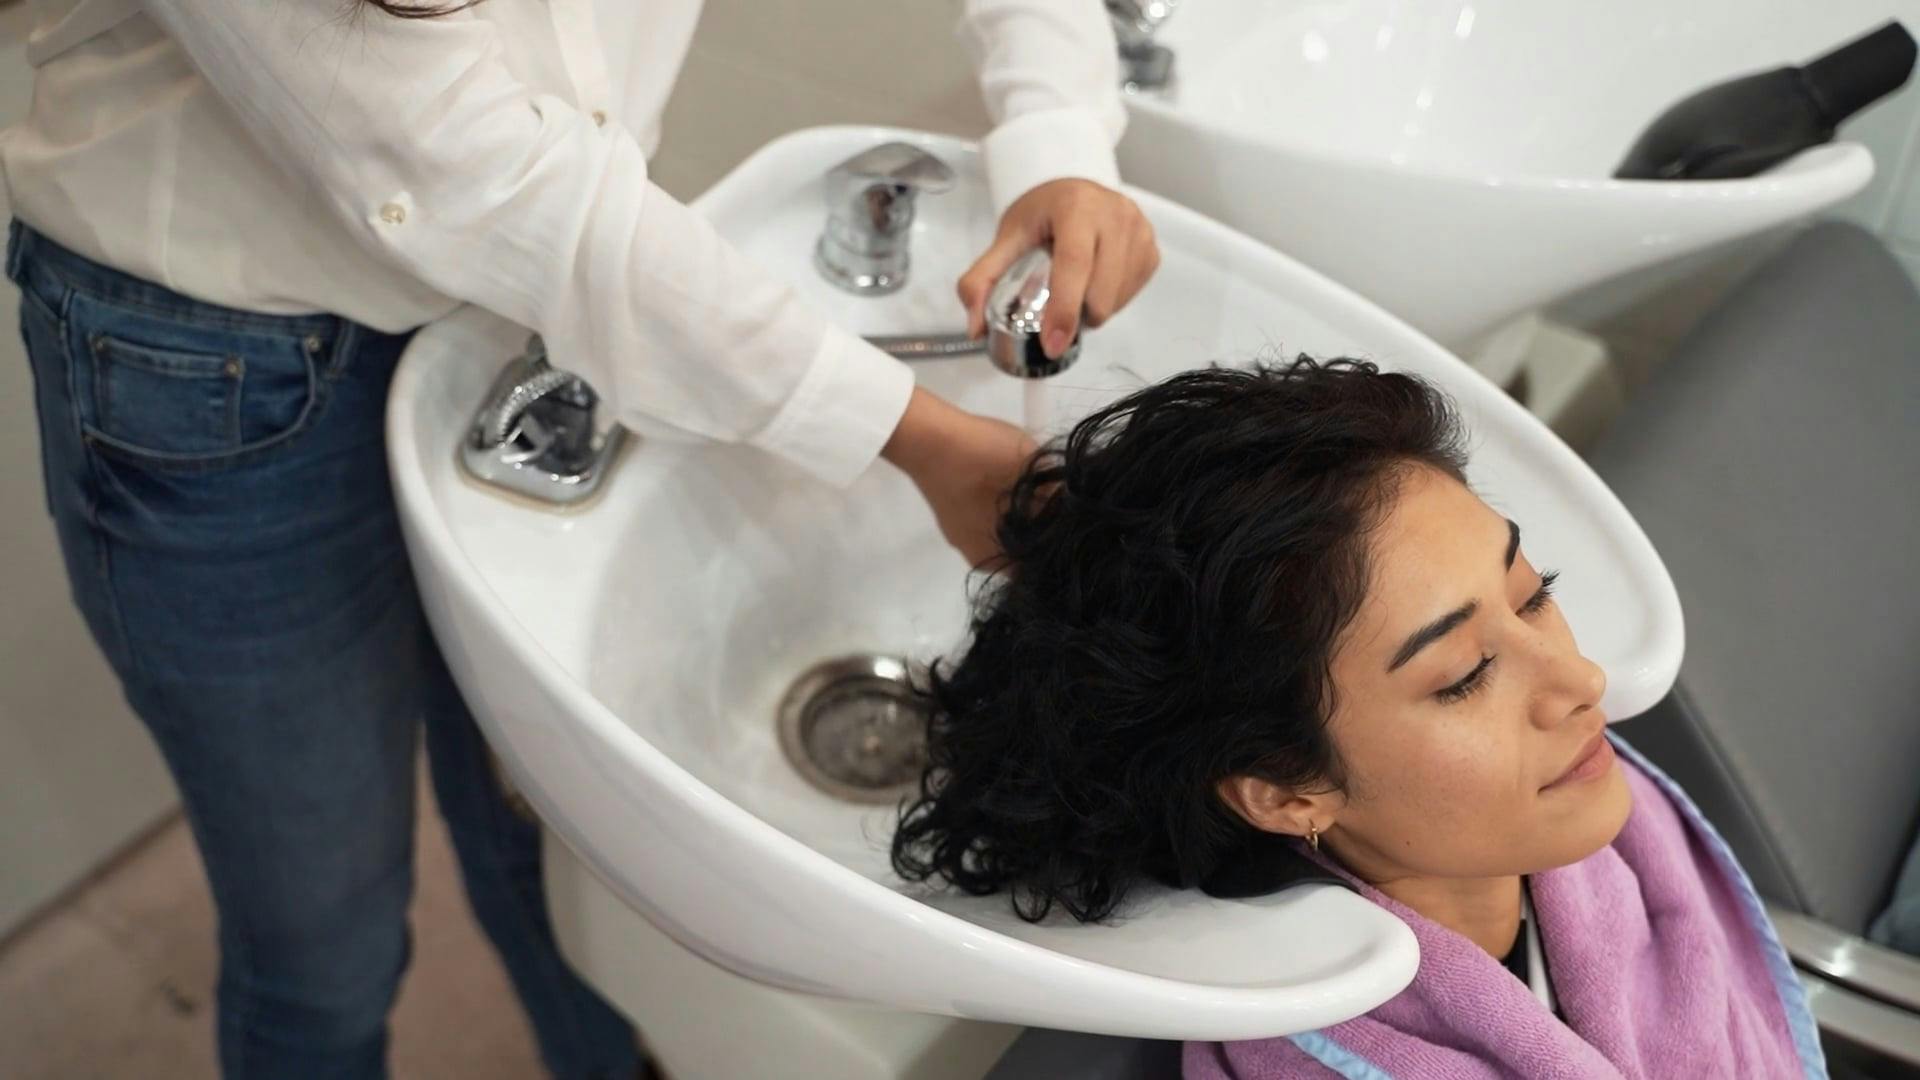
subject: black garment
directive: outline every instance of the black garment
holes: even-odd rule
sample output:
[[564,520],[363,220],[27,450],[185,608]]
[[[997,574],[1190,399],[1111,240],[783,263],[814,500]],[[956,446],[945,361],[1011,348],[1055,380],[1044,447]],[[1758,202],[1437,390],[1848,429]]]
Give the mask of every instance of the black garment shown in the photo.
[[1530,960],[1528,944],[1527,921],[1522,919],[1513,947],[1501,960],[1502,964],[1524,984],[1530,986]]
[[[1529,944],[1528,922],[1531,917],[1531,900],[1529,892],[1527,907],[1528,914],[1524,915],[1519,925],[1514,944],[1507,954],[1500,961],[1522,984],[1531,988],[1531,965],[1535,962]],[[1555,994],[1553,1014],[1565,1024],[1566,1019]],[[1523,882],[1523,888],[1530,889],[1530,885]],[[1545,963],[1543,956],[1538,962]],[[1547,980],[1551,981],[1550,969]]]

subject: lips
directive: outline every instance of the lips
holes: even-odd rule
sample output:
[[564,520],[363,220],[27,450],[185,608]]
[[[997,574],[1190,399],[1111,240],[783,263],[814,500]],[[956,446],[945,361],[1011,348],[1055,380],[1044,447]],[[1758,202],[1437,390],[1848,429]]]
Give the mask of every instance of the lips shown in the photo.
[[1576,757],[1562,773],[1542,790],[1548,790],[1575,783],[1601,775],[1612,763],[1614,755],[1603,728],[1584,744]]

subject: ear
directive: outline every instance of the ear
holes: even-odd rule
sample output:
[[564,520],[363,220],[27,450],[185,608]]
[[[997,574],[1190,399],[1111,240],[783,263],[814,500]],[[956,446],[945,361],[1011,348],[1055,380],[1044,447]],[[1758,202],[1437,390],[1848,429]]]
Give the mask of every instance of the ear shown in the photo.
[[1251,825],[1263,831],[1305,837],[1315,828],[1323,835],[1332,827],[1342,801],[1336,793],[1301,793],[1248,774],[1235,774],[1219,781],[1216,790],[1223,802]]

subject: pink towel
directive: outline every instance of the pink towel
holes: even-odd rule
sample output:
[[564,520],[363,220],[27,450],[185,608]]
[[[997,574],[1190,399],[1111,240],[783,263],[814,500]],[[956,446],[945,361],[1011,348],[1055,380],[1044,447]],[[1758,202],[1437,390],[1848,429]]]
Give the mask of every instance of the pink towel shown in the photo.
[[1562,1023],[1496,959],[1469,940],[1361,884],[1362,894],[1408,923],[1422,952],[1414,982],[1395,998],[1355,1020],[1293,1037],[1230,1043],[1188,1043],[1183,1074],[1189,1080],[1279,1080],[1336,1075],[1359,1080],[1419,1080],[1664,1078],[1749,1080],[1827,1076],[1815,1028],[1802,988],[1747,878],[1717,834],[1672,781],[1616,739],[1635,804],[1625,828],[1611,845],[1577,864],[1532,876],[1530,892]]

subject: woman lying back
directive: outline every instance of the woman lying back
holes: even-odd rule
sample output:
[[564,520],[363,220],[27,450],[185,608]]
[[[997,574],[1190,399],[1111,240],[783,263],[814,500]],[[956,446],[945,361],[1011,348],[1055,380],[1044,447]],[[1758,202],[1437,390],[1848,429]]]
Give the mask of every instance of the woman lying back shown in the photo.
[[936,879],[973,893],[1005,892],[1023,917],[1124,918],[1127,898],[1143,883],[1247,896],[1311,876],[1341,882],[1408,923],[1420,945],[1419,971],[1406,991],[1357,1019],[1289,1038],[1186,1047],[1187,1077],[1256,1080],[1301,1077],[1776,1077],[1825,1075],[1807,1004],[1745,875],[1681,791],[1605,731],[1603,671],[1581,654],[1552,593],[1556,576],[1529,559],[1520,524],[1485,504],[1465,482],[1464,435],[1447,399],[1422,381],[1355,362],[1301,360],[1289,366],[1192,372],[1139,392],[1087,420],[1028,466],[1000,528],[1006,561],[981,595],[968,651],[931,675],[931,766],[894,839],[894,864],[910,880]]

